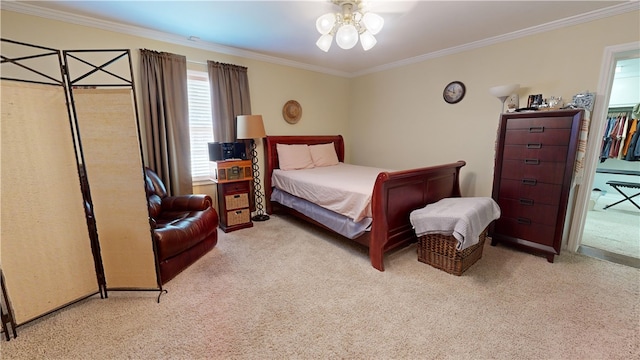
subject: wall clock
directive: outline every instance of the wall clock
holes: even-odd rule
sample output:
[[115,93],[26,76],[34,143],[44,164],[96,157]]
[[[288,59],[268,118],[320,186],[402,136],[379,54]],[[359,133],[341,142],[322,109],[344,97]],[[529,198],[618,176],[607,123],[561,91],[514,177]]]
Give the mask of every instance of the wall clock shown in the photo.
[[466,90],[465,86],[462,82],[458,81],[454,81],[445,86],[443,93],[443,97],[446,102],[450,104],[455,104],[462,100],[465,94]]

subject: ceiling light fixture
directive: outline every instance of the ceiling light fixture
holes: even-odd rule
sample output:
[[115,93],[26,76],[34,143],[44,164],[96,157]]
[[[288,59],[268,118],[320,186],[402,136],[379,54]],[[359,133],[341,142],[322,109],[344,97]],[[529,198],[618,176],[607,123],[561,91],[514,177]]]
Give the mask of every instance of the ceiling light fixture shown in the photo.
[[341,7],[342,13],[328,13],[319,17],[316,22],[316,28],[320,32],[321,36],[315,44],[322,50],[327,52],[331,46],[334,36],[339,47],[343,49],[352,49],[357,43],[359,38],[363,48],[366,51],[374,47],[377,42],[374,36],[381,30],[384,24],[384,19],[379,15],[363,10],[363,0],[344,1],[342,0],[332,0],[333,3]]

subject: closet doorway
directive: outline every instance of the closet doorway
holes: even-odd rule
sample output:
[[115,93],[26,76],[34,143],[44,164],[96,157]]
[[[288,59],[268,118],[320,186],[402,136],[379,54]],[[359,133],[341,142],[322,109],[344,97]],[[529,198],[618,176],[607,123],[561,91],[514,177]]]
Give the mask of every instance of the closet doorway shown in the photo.
[[632,112],[634,105],[640,103],[640,57],[617,59],[614,63],[613,81],[609,90],[610,95],[604,121],[594,121],[592,125],[601,125],[604,136],[600,138],[600,148],[591,186],[591,193],[588,200],[582,236],[578,252],[611,261],[640,268],[640,208],[635,204],[640,204],[640,198],[634,197],[632,202],[625,198],[638,193],[640,189],[626,186],[625,183],[640,183],[640,158],[633,155],[634,149],[630,148],[632,137],[637,128],[637,120],[632,120]]

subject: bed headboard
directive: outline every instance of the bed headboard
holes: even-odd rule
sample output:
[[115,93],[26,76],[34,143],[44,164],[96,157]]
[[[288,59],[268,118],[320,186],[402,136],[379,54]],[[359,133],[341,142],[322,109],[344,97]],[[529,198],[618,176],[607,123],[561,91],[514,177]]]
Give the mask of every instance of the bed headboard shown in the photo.
[[272,173],[274,169],[278,169],[279,165],[277,149],[277,144],[303,144],[312,145],[332,143],[333,141],[339,161],[344,163],[344,141],[342,135],[306,135],[304,136],[267,136],[264,142],[265,166],[264,175],[266,211],[270,214],[272,213],[270,198],[272,189],[271,180]]

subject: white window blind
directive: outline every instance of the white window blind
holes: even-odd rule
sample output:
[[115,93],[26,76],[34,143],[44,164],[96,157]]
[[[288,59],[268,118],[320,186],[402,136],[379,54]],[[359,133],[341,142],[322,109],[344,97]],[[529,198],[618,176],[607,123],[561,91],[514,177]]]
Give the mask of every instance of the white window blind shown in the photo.
[[210,93],[210,89],[207,72],[188,70],[188,94],[190,135],[192,180],[195,182],[209,180],[209,167],[208,144],[214,140],[213,132]]

